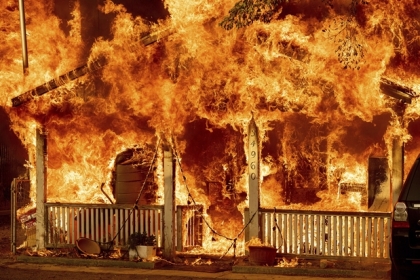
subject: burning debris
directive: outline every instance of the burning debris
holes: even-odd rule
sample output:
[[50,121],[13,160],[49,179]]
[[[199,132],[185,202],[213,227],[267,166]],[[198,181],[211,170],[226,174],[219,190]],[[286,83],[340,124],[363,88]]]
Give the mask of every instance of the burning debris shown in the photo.
[[283,257],[278,263],[276,266],[277,267],[295,267],[299,265],[299,259],[297,257],[289,260],[287,258]]

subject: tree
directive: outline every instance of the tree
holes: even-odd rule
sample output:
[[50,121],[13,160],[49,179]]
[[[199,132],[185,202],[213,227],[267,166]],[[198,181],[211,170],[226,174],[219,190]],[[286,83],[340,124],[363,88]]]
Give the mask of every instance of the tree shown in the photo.
[[[338,18],[335,25],[323,30],[325,32],[329,32],[330,37],[338,44],[336,51],[339,62],[343,64],[345,68],[360,69],[360,63],[364,57],[364,47],[362,43],[363,36],[361,36],[360,27],[356,18],[359,5],[365,5],[369,3],[364,0],[352,0],[349,7],[349,12],[346,16]],[[226,30],[231,30],[234,26],[239,29],[250,25],[255,21],[259,21],[268,23],[275,19],[281,12],[284,3],[289,2],[285,0],[239,0],[229,12],[229,14],[218,24]],[[333,8],[332,0],[322,0],[322,2],[330,8]]]

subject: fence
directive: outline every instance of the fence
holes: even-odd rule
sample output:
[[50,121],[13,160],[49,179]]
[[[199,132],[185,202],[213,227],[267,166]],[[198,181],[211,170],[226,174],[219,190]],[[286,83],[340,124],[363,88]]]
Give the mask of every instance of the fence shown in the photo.
[[[280,254],[323,256],[359,257],[378,258],[389,258],[389,249],[391,217],[391,213],[355,212],[306,211],[288,210],[260,209],[259,213],[260,223],[259,237],[263,243],[267,243],[272,245],[277,248]],[[245,215],[245,223],[249,222],[249,210],[247,209]],[[250,239],[248,234],[246,240]]]
[[155,235],[158,247],[162,247],[163,241],[163,206],[141,206],[133,209],[132,205],[112,204],[113,205],[95,204],[77,204],[45,203],[45,210],[46,238],[46,247],[64,247],[70,244],[75,246],[75,241],[81,237],[89,238],[101,244],[112,242],[114,246],[127,246],[131,234],[135,232],[146,232],[151,235]]

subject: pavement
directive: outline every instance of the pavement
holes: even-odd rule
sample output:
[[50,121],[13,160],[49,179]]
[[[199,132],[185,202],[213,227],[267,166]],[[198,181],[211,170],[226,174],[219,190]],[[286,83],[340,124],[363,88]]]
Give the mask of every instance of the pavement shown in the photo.
[[204,266],[181,266],[162,260],[158,260],[151,262],[139,262],[124,260],[89,258],[39,257],[41,256],[15,255],[14,258],[6,258],[0,259],[0,267],[18,269],[51,270],[73,272],[81,272],[85,271],[91,273],[107,273],[142,276],[142,279],[167,278],[179,277],[179,279],[224,279],[228,280],[245,279],[253,280],[270,279],[276,280],[295,279],[323,279],[327,278],[336,279],[390,279],[390,263],[386,260],[349,260],[345,262],[347,267],[336,267],[337,261],[333,259],[313,260],[309,260],[293,267],[262,266],[254,265],[250,265],[245,262],[232,265],[227,269],[222,271]]

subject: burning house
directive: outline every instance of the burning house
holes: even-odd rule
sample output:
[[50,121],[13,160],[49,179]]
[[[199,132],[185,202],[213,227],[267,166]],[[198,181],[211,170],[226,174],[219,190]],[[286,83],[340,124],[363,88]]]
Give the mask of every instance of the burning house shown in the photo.
[[[404,165],[412,162],[419,153],[420,147],[417,143],[419,119],[417,94],[419,90],[418,53],[420,47],[418,37],[420,4],[397,1],[278,1],[275,7],[252,7],[256,13],[241,14],[241,5],[252,5],[252,1],[200,1],[158,0],[140,4],[133,1],[28,1],[21,8],[11,0],[0,4],[0,32],[4,41],[1,45],[0,108],[10,119],[10,126],[28,152],[27,174],[20,179],[30,181],[30,202],[18,209],[18,218],[27,217],[36,209],[36,245],[41,248],[52,243],[73,244],[80,236],[123,246],[128,235],[141,227],[159,235],[158,244],[169,258],[176,250],[222,254],[234,247],[239,255],[244,252],[245,242],[257,236],[280,248],[283,253],[348,254],[355,256],[377,254],[387,258],[386,242],[390,211],[404,176]],[[375,249],[365,251],[364,245],[345,253],[342,244],[362,244],[364,231],[375,236]],[[305,211],[321,211],[317,217]],[[347,227],[350,233],[336,230]]]

